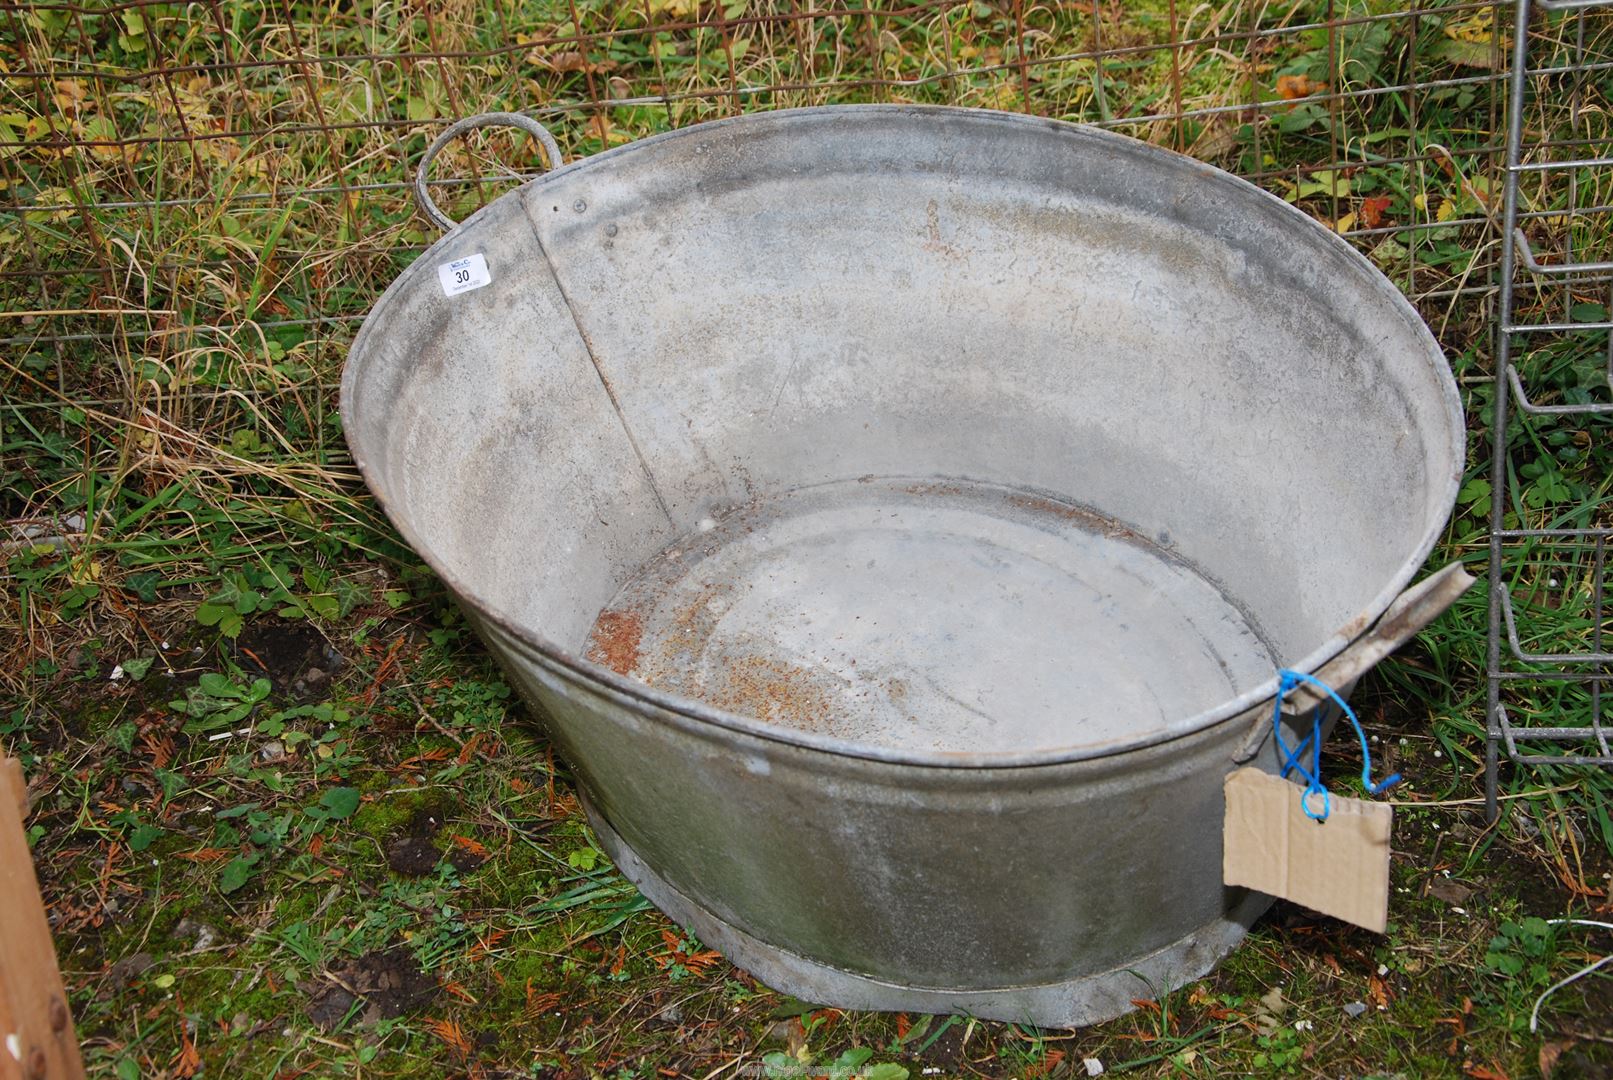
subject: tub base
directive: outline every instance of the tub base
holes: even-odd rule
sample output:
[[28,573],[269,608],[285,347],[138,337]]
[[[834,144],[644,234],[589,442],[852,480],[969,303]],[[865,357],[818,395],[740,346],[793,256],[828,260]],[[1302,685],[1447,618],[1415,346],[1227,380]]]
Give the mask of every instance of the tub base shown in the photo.
[[895,749],[1033,751],[1108,744],[1161,733],[1270,679],[1278,655],[1234,597],[1175,552],[1168,533],[1150,537],[1093,509],[1031,489],[960,479],[867,476],[755,496],[706,520],[638,567],[597,618],[588,645],[589,658],[654,687],[784,727]]
[[1250,891],[1225,917],[1121,968],[1057,983],[983,990],[951,990],[908,987],[826,966],[760,940],[711,913],[645,865],[579,789],[580,800],[602,848],[643,895],[675,922],[694,931],[700,940],[773,989],[808,1002],[848,1009],[961,1015],[1054,1028],[1073,1028],[1104,1022],[1134,1010],[1133,999],[1152,999],[1205,975],[1238,944],[1253,923],[1271,905],[1272,897]]

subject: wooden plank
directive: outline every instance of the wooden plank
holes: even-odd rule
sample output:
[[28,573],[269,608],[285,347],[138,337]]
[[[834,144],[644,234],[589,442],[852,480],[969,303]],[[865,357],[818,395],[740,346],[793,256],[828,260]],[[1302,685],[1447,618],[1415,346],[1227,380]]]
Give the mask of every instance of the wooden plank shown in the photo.
[[0,756],[0,1080],[83,1080],[84,1069],[23,825],[28,799],[19,762]]
[[20,761],[14,758],[0,756],[0,791],[5,791],[8,785],[14,791],[19,819],[26,819],[29,812],[29,798],[26,784]]

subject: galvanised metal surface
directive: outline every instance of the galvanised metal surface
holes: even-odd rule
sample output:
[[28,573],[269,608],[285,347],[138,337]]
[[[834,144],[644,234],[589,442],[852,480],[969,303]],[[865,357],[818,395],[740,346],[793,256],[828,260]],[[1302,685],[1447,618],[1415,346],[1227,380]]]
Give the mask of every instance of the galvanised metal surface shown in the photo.
[[[524,692],[541,707],[614,859],[651,899],[774,986],[845,1007],[947,1009],[1058,1026],[1098,1021],[1209,969],[1266,903],[1220,884],[1221,782],[1237,758],[1276,767],[1264,742],[1279,664],[1347,685],[1449,603],[1467,582],[1454,568],[1395,602],[1425,559],[1454,502],[1464,435],[1454,381],[1435,343],[1397,290],[1344,243],[1287,205],[1215,169],[1119,136],[1018,115],[916,107],[840,107],[754,115],[681,130],[565,166],[494,203],[452,230],[387,291],[354,344],[343,384],[343,415],[354,456],[399,529],[443,577]],[[438,267],[481,254],[490,283],[449,296]]]

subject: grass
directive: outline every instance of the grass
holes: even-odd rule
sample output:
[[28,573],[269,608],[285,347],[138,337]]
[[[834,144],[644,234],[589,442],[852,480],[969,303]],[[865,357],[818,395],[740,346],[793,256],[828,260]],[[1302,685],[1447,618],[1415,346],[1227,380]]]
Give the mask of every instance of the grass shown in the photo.
[[[1491,828],[1474,805],[1484,739],[1484,596],[1477,592],[1362,687],[1357,699],[1390,767],[1402,770],[1390,935],[1381,939],[1281,904],[1216,973],[1112,1023],[1069,1034],[954,1018],[841,1013],[783,999],[727,964],[645,905],[592,842],[564,769],[434,581],[367,500],[342,442],[334,392],[347,341],[381,289],[434,238],[409,206],[410,167],[445,118],[500,107],[539,108],[572,156],[738,110],[862,100],[958,103],[1105,123],[1245,174],[1349,236],[1415,300],[1456,364],[1473,428],[1473,465],[1439,559],[1486,560],[1489,334],[1503,32],[1486,6],[1449,3],[1418,19],[1390,2],[1052,5],[981,3],[822,9],[765,2],[323,4],[222,2],[93,8],[26,2],[0,18],[0,186],[0,499],[7,587],[0,597],[0,745],[23,757],[36,786],[31,838],[93,1076],[734,1076],[753,1066],[971,1075],[1084,1075],[1086,1058],[1138,1075],[1599,1075],[1612,1068],[1609,983],[1594,976],[1555,993],[1530,1031],[1535,996],[1607,950],[1606,933],[1540,921],[1606,909],[1613,862],[1610,774],[1553,766],[1505,772],[1505,815]],[[1509,525],[1610,525],[1607,426],[1513,417]],[[1585,649],[1595,636],[1593,550],[1521,544],[1509,564],[1524,644],[1542,651]],[[1613,175],[1586,170],[1526,186],[1529,234],[1542,257],[1610,248],[1609,216],[1567,210],[1613,202]],[[443,154],[438,199],[457,218],[537,164],[525,140],[483,132]],[[1516,357],[1535,398],[1565,402],[1608,394],[1599,344],[1559,334]],[[1606,144],[1606,85],[1556,77],[1529,119],[1531,134]],[[1608,298],[1591,288],[1527,287],[1522,310],[1543,317],[1606,318]],[[1514,714],[1561,724],[1589,714],[1587,689],[1520,689]],[[1569,55],[1575,25],[1553,16],[1536,24],[1536,55]],[[1590,57],[1608,59],[1613,29],[1587,22]]]

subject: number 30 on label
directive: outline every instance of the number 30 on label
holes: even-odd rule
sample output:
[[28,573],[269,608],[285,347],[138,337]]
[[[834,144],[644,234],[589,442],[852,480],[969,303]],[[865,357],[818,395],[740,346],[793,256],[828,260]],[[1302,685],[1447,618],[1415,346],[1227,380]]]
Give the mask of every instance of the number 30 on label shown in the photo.
[[470,256],[441,264],[437,267],[439,281],[446,296],[452,297],[485,286],[491,282],[491,276],[483,253],[477,253]]

